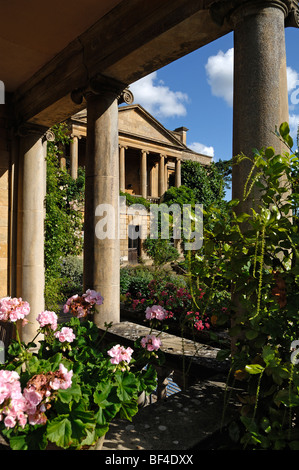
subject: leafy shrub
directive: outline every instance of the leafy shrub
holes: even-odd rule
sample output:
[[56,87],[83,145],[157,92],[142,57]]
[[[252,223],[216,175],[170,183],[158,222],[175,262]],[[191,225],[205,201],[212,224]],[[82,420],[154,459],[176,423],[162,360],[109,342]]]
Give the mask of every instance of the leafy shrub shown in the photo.
[[120,273],[121,294],[125,294],[129,292],[134,296],[140,293],[144,296],[149,295],[149,291],[148,286],[149,282],[154,279],[153,273],[150,269],[142,266],[138,267],[127,267],[121,268]]
[[69,255],[61,261],[61,278],[65,280],[64,289],[65,295],[69,296],[73,294],[78,291],[81,291],[83,287],[83,257]]

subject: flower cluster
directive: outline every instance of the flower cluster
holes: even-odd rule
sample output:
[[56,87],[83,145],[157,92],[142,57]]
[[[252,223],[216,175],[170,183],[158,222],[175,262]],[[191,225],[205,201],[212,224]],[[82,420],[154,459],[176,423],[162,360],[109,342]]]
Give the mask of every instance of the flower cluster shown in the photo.
[[6,428],[14,428],[17,424],[24,428],[28,421],[30,425],[45,424],[47,420],[45,412],[51,406],[50,402],[54,397],[53,393],[60,389],[68,389],[72,384],[72,378],[73,372],[67,370],[61,363],[58,371],[33,376],[27,383],[22,393],[19,374],[16,371],[0,370],[0,421],[3,421]]
[[205,329],[209,329],[210,327],[209,319],[206,315],[202,315],[198,312],[188,311],[186,315],[186,317],[188,321],[190,320],[196,330],[201,331]]
[[45,311],[43,312],[42,312],[38,315],[37,320],[39,323],[41,328],[49,327],[51,330],[55,331],[57,328],[57,322],[58,318],[56,314],[54,312],[50,311]]
[[121,370],[123,371],[127,368],[127,364],[129,364],[132,358],[133,350],[133,349],[129,347],[127,348],[118,344],[117,344],[107,351],[108,355],[111,357],[110,362],[115,365],[120,365]]
[[26,322],[26,317],[30,312],[30,307],[28,302],[24,301],[20,298],[5,297],[0,300],[0,321],[4,321],[4,322],[8,321],[15,322],[18,320],[22,320]]
[[87,317],[87,315],[91,313],[92,309],[95,305],[101,305],[103,302],[103,298],[100,293],[93,290],[88,289],[81,297],[77,293],[69,298],[63,308],[64,313],[70,313],[79,318],[83,318]]
[[154,305],[150,307],[147,307],[146,310],[146,319],[149,320],[157,319],[158,320],[164,320],[168,317],[168,313],[162,306],[158,305]]
[[66,327],[62,327],[61,330],[55,332],[54,335],[61,343],[66,342],[71,343],[75,339],[75,335],[73,332],[72,328]]
[[49,342],[53,336],[57,339],[62,343],[71,343],[75,339],[75,335],[73,332],[72,328],[66,327],[58,328],[58,324],[57,322],[58,318],[55,312],[49,311],[43,311],[38,315],[37,320],[40,325],[41,332],[45,334]]
[[146,335],[146,336],[142,338],[140,342],[142,347],[146,349],[151,352],[153,351],[157,351],[162,345],[160,338],[159,339],[156,335],[150,334],[151,335]]

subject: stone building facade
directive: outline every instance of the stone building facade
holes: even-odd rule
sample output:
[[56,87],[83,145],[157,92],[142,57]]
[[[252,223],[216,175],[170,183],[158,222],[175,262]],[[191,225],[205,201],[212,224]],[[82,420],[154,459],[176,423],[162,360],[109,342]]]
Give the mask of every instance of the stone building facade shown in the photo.
[[[179,187],[181,183],[181,162],[191,160],[206,166],[210,165],[212,157],[192,151],[187,145],[187,128],[181,127],[171,131],[166,128],[139,104],[122,106],[118,107],[119,174],[120,188],[121,192],[144,198],[153,203],[158,203],[165,192],[171,186]],[[140,257],[146,261],[147,257],[143,249],[142,237],[133,238],[129,235],[135,231],[143,235],[149,233],[149,215],[146,211],[135,213],[128,207],[123,207],[120,211],[120,255],[122,263],[136,263]],[[74,115],[67,123],[72,137],[72,142],[68,151],[69,155],[62,155],[62,166],[68,164],[71,177],[76,178],[78,167],[84,167],[86,162],[87,114],[86,109]]]

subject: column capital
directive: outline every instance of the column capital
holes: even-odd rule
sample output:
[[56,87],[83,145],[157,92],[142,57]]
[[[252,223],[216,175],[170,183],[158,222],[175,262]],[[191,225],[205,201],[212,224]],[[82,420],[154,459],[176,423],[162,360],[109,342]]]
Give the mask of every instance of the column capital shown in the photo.
[[210,13],[213,19],[218,25],[222,25],[225,21],[229,21],[233,23],[233,27],[245,15],[256,13],[260,10],[269,7],[275,7],[282,10],[285,16],[285,25],[288,26],[299,27],[299,5],[298,0],[230,0],[228,1],[215,1],[210,8]]
[[55,140],[55,136],[54,132],[50,129],[46,127],[42,126],[32,123],[25,123],[20,125],[19,125],[17,129],[16,130],[16,134],[20,137],[37,136],[43,139],[44,140],[53,142]]
[[149,150],[141,149],[141,153],[144,154],[148,154],[151,152],[147,151]]
[[112,94],[119,103],[133,104],[134,98],[133,93],[131,92],[126,84],[110,77],[101,74],[97,74],[96,76],[90,79],[86,87],[81,88],[71,91],[71,97],[72,101],[77,104],[82,104],[84,98],[87,100],[90,96],[97,95],[101,95]]

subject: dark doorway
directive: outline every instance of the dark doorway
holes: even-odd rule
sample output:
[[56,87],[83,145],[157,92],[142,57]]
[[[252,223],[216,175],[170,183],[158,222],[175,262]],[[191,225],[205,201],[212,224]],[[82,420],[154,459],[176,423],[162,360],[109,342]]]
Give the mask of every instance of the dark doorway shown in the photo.
[[129,225],[128,228],[128,262],[131,264],[137,264],[141,253],[140,252],[140,226],[138,225]]

